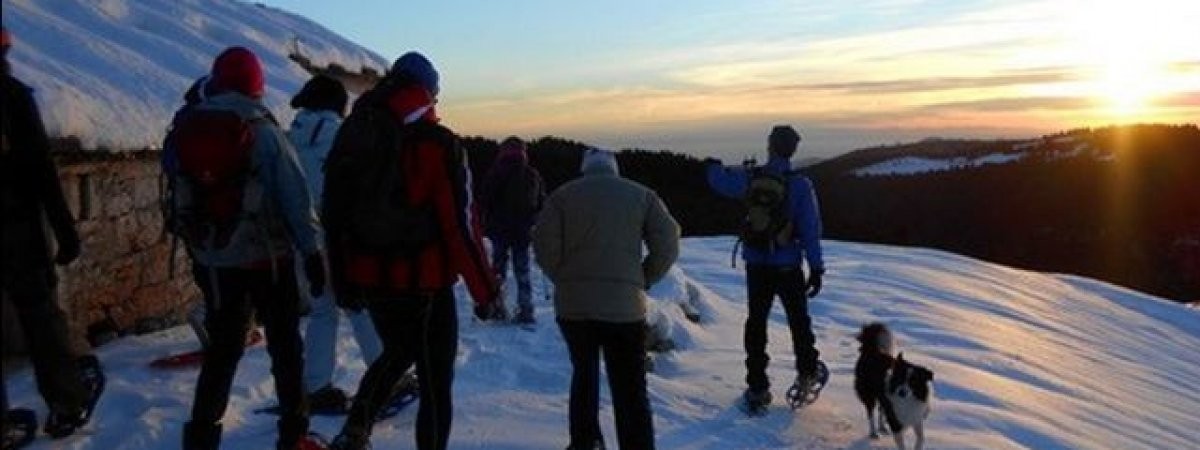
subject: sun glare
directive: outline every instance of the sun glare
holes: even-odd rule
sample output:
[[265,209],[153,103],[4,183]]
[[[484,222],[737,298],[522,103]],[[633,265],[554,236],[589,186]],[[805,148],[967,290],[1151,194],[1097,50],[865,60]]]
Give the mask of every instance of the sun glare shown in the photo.
[[1156,0],[1141,1],[1105,0],[1081,3],[1076,17],[1073,38],[1084,53],[1091,78],[1089,93],[1105,105],[1107,113],[1115,118],[1137,120],[1150,114],[1151,102],[1173,91],[1174,77],[1170,69],[1171,64],[1190,53],[1187,47],[1195,44],[1189,31],[1195,25],[1179,19],[1190,15],[1180,13],[1195,7],[1187,2]]

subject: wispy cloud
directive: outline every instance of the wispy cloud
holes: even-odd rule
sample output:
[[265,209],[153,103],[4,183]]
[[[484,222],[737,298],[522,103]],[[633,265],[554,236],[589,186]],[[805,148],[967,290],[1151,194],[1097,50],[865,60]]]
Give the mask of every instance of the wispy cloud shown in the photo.
[[1033,84],[1054,83],[1075,80],[1079,77],[1071,72],[1053,72],[1007,74],[967,77],[935,77],[872,81],[861,81],[803,84],[779,86],[769,89],[785,91],[794,90],[804,91],[831,90],[862,94],[889,94],[940,91],[959,89],[971,89],[1015,86]]
[[[844,138],[845,146],[861,144],[864,134],[884,139],[943,130],[998,130],[1002,134],[1023,130],[1031,133],[1116,121],[1103,95],[1119,95],[1121,86],[1101,83],[1105,60],[1084,45],[1095,36],[1077,36],[1081,23],[1076,17],[1092,4],[1071,0],[1040,0],[1004,4],[929,22],[918,21],[899,27],[871,27],[851,34],[782,30],[740,37],[734,28],[721,28],[721,39],[690,47],[685,45],[657,51],[634,51],[624,59],[596,69],[596,73],[638,72],[643,76],[605,87],[516,93],[500,98],[482,98],[456,105],[450,114],[472,132],[500,134],[514,127],[527,134],[568,133],[624,143],[638,136],[685,136],[689,126],[697,130],[745,127],[740,136],[756,136],[762,127],[775,122],[794,122],[832,131],[857,130]],[[1147,120],[1195,120],[1200,114],[1198,101],[1200,60],[1173,42],[1158,56],[1171,62],[1162,76],[1164,93],[1140,111]],[[715,12],[696,20],[684,34],[704,32],[713,24],[750,20],[785,25],[786,19],[754,17],[754,12]],[[921,8],[942,7],[941,3],[899,0],[876,4],[920,14]],[[836,6],[807,6],[805,12],[819,21],[839,18]],[[1105,23],[1083,23],[1087,32],[1131,33],[1127,30],[1103,29]],[[1200,8],[1190,7],[1172,12],[1200,20]],[[693,140],[681,139],[677,142],[702,146]],[[868,130],[890,130],[874,135]]]

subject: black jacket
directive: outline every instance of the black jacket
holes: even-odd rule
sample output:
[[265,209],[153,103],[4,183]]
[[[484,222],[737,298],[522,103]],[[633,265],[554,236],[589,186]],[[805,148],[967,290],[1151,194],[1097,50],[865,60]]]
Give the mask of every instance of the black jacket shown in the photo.
[[60,246],[78,246],[79,238],[74,226],[74,221],[66,203],[55,166],[49,155],[49,141],[30,88],[8,74],[3,74],[0,89],[2,100],[3,143],[0,152],[0,197],[3,209],[3,256],[6,261],[14,258],[20,261],[20,265],[32,268],[49,267],[51,261],[49,244],[42,221],[44,215]]

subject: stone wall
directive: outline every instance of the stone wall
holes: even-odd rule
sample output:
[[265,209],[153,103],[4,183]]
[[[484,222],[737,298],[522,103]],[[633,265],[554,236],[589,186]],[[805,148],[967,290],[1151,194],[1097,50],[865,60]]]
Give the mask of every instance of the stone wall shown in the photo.
[[[58,299],[68,319],[73,346],[80,350],[88,348],[88,329],[125,333],[145,331],[179,322],[193,302],[199,300],[199,292],[193,285],[185,252],[179,247],[174,266],[174,277],[170,277],[172,239],[163,233],[158,205],[158,152],[92,152],[62,151],[54,153],[62,186],[82,241],[82,254],[78,260],[59,270]],[[5,314],[5,350],[12,351],[24,346],[12,340],[12,314]]]

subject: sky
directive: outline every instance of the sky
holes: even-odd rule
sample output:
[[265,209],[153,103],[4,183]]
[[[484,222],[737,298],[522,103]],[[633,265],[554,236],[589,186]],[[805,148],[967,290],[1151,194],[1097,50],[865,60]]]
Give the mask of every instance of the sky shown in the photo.
[[529,139],[553,135],[613,148],[665,149],[732,160],[764,152],[767,132],[773,124],[792,123],[804,136],[800,156],[827,157],[865,146],[913,141],[926,137],[1032,137],[1074,128],[1138,122],[1197,123],[1200,117],[1200,0],[866,0],[851,2],[740,0],[566,2],[553,0],[398,2],[387,0],[264,0],[267,4],[304,15],[390,59],[412,49],[429,55],[443,76],[438,109],[446,124],[460,133],[498,139],[512,134]]

